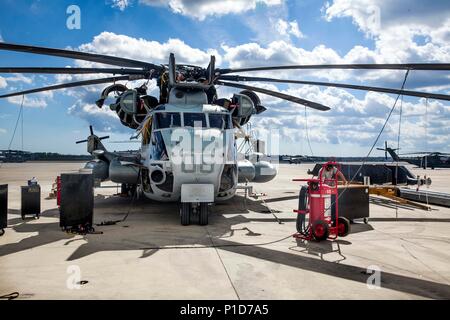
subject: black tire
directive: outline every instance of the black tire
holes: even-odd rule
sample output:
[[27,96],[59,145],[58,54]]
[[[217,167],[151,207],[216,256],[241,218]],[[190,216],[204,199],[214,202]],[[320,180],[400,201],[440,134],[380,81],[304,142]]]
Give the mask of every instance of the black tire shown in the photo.
[[208,225],[208,204],[206,203],[200,203],[199,214],[199,225],[204,226],[204,225]]
[[340,237],[344,237],[348,235],[351,231],[351,226],[350,222],[347,218],[343,217],[339,217],[338,220],[338,236]]
[[328,238],[329,234],[329,230],[328,225],[325,221],[321,220],[317,220],[319,221],[315,221],[312,226],[312,231],[314,238],[318,241],[326,240]]
[[0,229],[0,236],[3,236],[5,234],[5,230],[4,229]]
[[[303,211],[307,210],[307,206],[308,204],[307,202],[308,198],[307,194],[308,188],[307,186],[302,186],[299,193],[299,198],[298,209],[299,211]],[[297,213],[297,217],[296,224],[296,228],[298,233],[304,233],[305,231],[305,226],[306,214]]]
[[181,221],[181,225],[186,226],[190,224],[190,218],[192,209],[191,208],[191,204],[189,203],[181,203],[180,214]]
[[25,220],[25,215],[23,213],[21,216],[22,220]]

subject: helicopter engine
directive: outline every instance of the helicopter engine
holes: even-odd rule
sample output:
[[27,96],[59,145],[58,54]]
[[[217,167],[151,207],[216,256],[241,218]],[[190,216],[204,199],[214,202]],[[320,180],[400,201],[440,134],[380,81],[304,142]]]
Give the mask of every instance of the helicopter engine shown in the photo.
[[220,99],[216,101],[216,103],[228,109],[232,113],[233,123],[242,126],[249,122],[250,118],[255,114],[259,114],[267,110],[261,103],[260,98],[253,92],[249,90],[244,90],[238,94],[234,94],[231,100],[225,99]]
[[133,129],[137,129],[146,116],[149,111],[158,105],[158,101],[155,97],[147,95],[146,92],[147,87],[144,85],[138,88],[133,89],[129,89],[125,86],[120,84],[116,84],[108,87],[103,90],[101,97],[96,103],[98,107],[102,107],[109,93],[114,92],[119,92],[120,94],[117,98],[115,103],[110,104],[110,109],[116,112],[122,124]]

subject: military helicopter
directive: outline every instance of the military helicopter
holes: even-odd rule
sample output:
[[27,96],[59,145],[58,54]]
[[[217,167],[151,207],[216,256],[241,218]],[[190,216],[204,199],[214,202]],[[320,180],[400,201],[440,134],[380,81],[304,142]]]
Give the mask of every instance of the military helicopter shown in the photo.
[[[112,77],[72,82],[0,95],[4,98],[51,90],[107,83],[113,83],[104,89],[96,104],[100,109],[111,92],[116,94],[116,101],[110,105],[123,125],[136,130],[135,138],[141,138],[141,148],[133,153],[108,152],[101,141],[109,137],[97,137],[92,128],[88,138],[77,143],[87,142],[87,151],[94,156],[95,160],[87,163],[85,167],[91,169],[95,178],[102,181],[109,179],[127,188],[136,189],[148,198],[165,202],[180,202],[181,225],[190,225],[193,214],[198,215],[199,224],[204,225],[208,223],[208,203],[227,200],[235,195],[238,182],[268,182],[276,176],[277,170],[274,165],[257,157],[252,159],[238,159],[236,138],[249,139],[243,128],[253,116],[263,113],[266,109],[256,93],[264,94],[320,111],[331,110],[327,106],[298,97],[258,87],[241,84],[238,82],[267,82],[335,87],[445,100],[450,101],[450,95],[345,84],[244,76],[235,74],[262,71],[321,69],[404,70],[450,70],[450,64],[425,63],[415,64],[358,64],[267,66],[235,69],[215,67],[215,57],[211,56],[210,62],[207,68],[189,65],[177,65],[173,53],[169,58],[169,63],[165,65],[99,54],[26,45],[0,43],[0,50],[4,50],[75,59],[115,66],[115,68],[0,67],[0,73],[75,74],[112,74]],[[115,82],[123,80],[150,80],[155,79],[160,90],[159,97],[147,95],[146,85],[131,89]],[[218,98],[215,86],[224,86],[243,90],[229,98]]]
[[[385,157],[387,160],[387,154],[388,152],[394,161],[400,161],[409,163],[424,169],[429,168],[433,169],[438,168],[450,168],[450,153],[432,152],[416,152],[406,153],[398,155],[395,151],[399,149],[389,148],[386,141],[385,143],[385,148],[377,148],[377,150],[385,151]],[[416,155],[411,157],[399,157],[403,155]]]

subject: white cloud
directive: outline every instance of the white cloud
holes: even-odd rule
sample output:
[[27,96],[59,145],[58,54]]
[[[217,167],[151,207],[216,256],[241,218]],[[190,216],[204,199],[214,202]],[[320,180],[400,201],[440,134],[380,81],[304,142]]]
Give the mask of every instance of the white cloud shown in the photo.
[[29,77],[27,77],[22,74],[19,74],[17,73],[12,76],[6,78],[7,81],[10,82],[20,82],[28,84],[31,84],[33,81],[33,79]]
[[302,32],[301,32],[297,21],[296,20],[289,22],[290,30],[290,34],[298,38],[303,38],[304,36]]
[[120,11],[124,11],[128,6],[130,6],[132,1],[130,0],[112,0],[112,4],[111,6],[120,10]]
[[263,4],[267,6],[276,6],[282,4],[284,0],[223,0],[219,1],[211,0],[194,0],[196,1],[188,0],[140,0],[140,3],[152,6],[165,6],[170,8],[175,13],[191,17],[199,20],[203,20],[208,16],[221,16],[229,14],[239,14],[250,10],[254,10],[258,4]]
[[[361,98],[357,98],[345,90],[333,88],[321,89],[310,86],[304,86],[297,88],[290,88],[282,92],[325,104],[333,108],[329,112],[320,112],[309,109],[308,114],[308,121],[309,135],[312,143],[333,145],[350,143],[367,150],[374,141],[380,130],[395,100],[394,96],[369,92]],[[429,102],[427,109],[425,99],[420,99],[413,102],[404,102],[402,123],[401,146],[404,150],[415,150],[422,148],[428,143],[428,147],[444,150],[450,145],[450,129],[448,125],[450,117],[449,107],[438,101]],[[305,127],[304,106],[279,101],[270,105],[268,111],[252,120],[253,127],[264,132],[272,128],[279,129],[283,141],[299,142],[305,139]],[[379,142],[380,146],[384,140],[388,140],[391,144],[396,145],[398,130],[398,112],[399,105],[391,118]],[[263,103],[267,102],[262,94]]]
[[5,77],[1,77],[0,75],[0,89],[7,88],[8,86],[8,82],[12,82],[14,83],[18,82],[27,84],[31,84],[32,82],[32,78],[24,76],[25,75],[19,74],[14,74],[13,76]]
[[44,108],[48,105],[48,101],[53,97],[53,92],[51,91],[46,91],[44,92],[37,93],[30,95],[20,96],[16,96],[7,98],[8,102],[15,104],[20,106],[22,103],[22,99],[23,101],[23,106],[25,107],[38,108]]
[[437,0],[430,2],[426,2],[419,0],[399,0],[395,1],[383,0],[333,0],[332,4],[327,3],[323,9],[326,19],[330,21],[335,18],[350,17],[357,26],[365,33],[376,36],[387,32],[392,28],[399,26],[406,26],[411,29],[422,30],[440,29],[444,22],[448,21],[450,13],[450,8],[447,0]]
[[[450,61],[450,8],[447,1],[440,0],[429,2],[417,0],[411,1],[401,0],[397,1],[379,0],[334,0],[332,4],[327,4],[323,9],[325,19],[329,21],[339,18],[351,18],[354,24],[364,33],[375,40],[377,54],[379,62],[399,63],[421,61]],[[418,42],[418,37],[423,40]]]
[[71,115],[76,116],[84,120],[95,128],[96,131],[105,132],[112,132],[110,131],[125,133],[132,133],[132,130],[122,125],[119,120],[117,116],[116,112],[111,110],[106,106],[100,109],[94,103],[89,103],[79,100],[68,109],[68,114]]
[[336,63],[341,63],[343,60],[336,51],[323,45],[319,45],[310,51],[294,45],[285,41],[274,41],[266,46],[262,46],[257,43],[248,43],[232,47],[224,45],[223,49],[225,52],[224,59],[229,63],[231,68],[237,68],[247,66],[280,65],[297,64],[313,64]]
[[280,35],[285,36],[293,36],[297,38],[303,38],[304,36],[301,32],[297,22],[296,20],[288,22],[288,21],[282,19],[278,19],[275,24],[275,28]]
[[6,134],[7,132],[7,130],[3,128],[0,128],[0,134]]
[[[366,54],[370,54],[371,59],[379,63],[434,62],[445,62],[450,61],[450,8],[447,1],[439,1],[425,2],[417,0],[413,1],[401,0],[397,1],[355,0],[335,0],[324,7],[324,16],[329,21],[338,18],[349,17],[360,30],[375,40],[375,50],[364,49]],[[418,41],[419,36],[423,41]]]
[[[141,38],[138,39],[123,35],[119,35],[111,32],[104,32],[94,37],[93,41],[89,43],[81,45],[78,49],[83,51],[87,51],[123,57],[157,63],[168,63],[169,53],[174,53],[178,63],[194,64],[207,66],[210,59],[210,55],[216,55],[217,63],[220,63],[220,54],[215,50],[207,50],[205,51],[191,47],[181,40],[177,39],[170,39],[166,42],[162,43],[155,41],[146,40]],[[89,65],[89,63],[82,63],[85,65]]]
[[0,88],[4,88],[7,87],[7,83],[6,79],[0,76]]

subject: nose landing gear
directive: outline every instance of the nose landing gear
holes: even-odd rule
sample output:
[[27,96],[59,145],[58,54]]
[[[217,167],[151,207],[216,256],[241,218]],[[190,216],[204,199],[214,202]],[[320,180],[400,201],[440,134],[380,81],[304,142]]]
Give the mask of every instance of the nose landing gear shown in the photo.
[[184,226],[186,226],[190,224],[190,215],[191,217],[192,208],[191,203],[181,203],[180,214],[181,220],[181,224]]
[[195,217],[199,225],[203,226],[208,224],[208,203],[188,203],[184,202],[186,203],[181,203],[180,210],[180,214],[181,224],[184,226],[190,225],[192,221],[193,221]]

